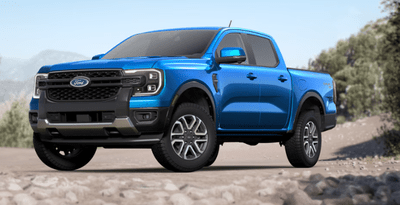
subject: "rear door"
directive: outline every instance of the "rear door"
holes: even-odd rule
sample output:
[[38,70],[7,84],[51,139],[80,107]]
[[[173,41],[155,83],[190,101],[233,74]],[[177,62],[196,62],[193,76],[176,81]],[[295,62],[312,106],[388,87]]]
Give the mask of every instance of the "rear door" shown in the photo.
[[291,88],[291,79],[284,63],[280,64],[272,41],[267,37],[248,34],[244,34],[244,38],[247,44],[250,48],[250,52],[254,55],[254,61],[250,61],[250,64],[259,70],[258,77],[257,79],[260,84],[260,98],[259,102],[256,106],[260,113],[260,119],[259,123],[260,129],[281,129],[285,127],[290,112],[289,108]]
[[[248,59],[246,61],[240,64],[235,63],[233,64],[219,64],[220,68],[217,73],[218,82],[221,94],[220,127],[223,129],[255,129],[258,127],[259,117],[259,111],[257,106],[259,99],[259,80],[250,76],[257,76],[256,70],[248,66]],[[215,55],[219,55],[222,48],[229,47],[239,47],[243,48],[247,56],[247,53],[241,35],[238,33],[230,33],[223,36],[216,50]]]

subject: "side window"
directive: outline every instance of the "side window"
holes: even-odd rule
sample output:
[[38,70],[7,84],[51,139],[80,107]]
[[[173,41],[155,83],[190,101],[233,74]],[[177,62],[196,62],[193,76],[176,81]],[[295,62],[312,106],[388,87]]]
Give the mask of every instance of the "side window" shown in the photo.
[[[246,51],[242,40],[240,36],[240,34],[236,33],[231,33],[233,34],[228,34],[223,38],[218,46],[216,51],[218,56],[220,55],[220,50],[226,47],[239,47],[243,49],[245,52],[247,57],[247,55],[248,55]],[[247,61],[240,63],[243,64],[248,64],[248,59],[245,60]]]
[[270,40],[265,38],[252,35],[247,35],[247,40],[251,47],[254,54],[255,59],[255,63],[257,66],[261,66],[274,67],[278,62],[276,54],[273,46],[271,41]]

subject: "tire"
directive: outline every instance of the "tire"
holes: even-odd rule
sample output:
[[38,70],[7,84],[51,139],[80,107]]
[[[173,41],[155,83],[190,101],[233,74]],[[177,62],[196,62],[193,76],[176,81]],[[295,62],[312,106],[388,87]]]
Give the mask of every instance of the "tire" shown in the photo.
[[68,145],[59,145],[51,143],[42,142],[38,136],[34,136],[33,139],[34,148],[40,160],[49,167],[58,170],[66,171],[70,171],[78,169],[86,165],[93,157],[96,151],[97,147],[92,146],[88,146],[74,145],[76,146]]
[[297,167],[313,167],[318,161],[321,150],[321,137],[320,124],[317,119],[320,119],[320,116],[314,116],[320,113],[316,113],[312,110],[308,110],[303,113],[301,113],[297,124],[295,132],[292,137],[285,142],[285,148],[287,157],[292,166]]
[[187,103],[182,103],[177,109],[173,115],[168,130],[160,141],[152,147],[153,154],[159,163],[164,167],[172,171],[183,172],[189,172],[198,170],[204,167],[209,161],[217,146],[217,142],[215,124],[211,117],[205,109],[197,104]]
[[211,157],[208,161],[204,167],[207,167],[212,165],[216,160],[219,152],[219,148],[220,146],[218,145],[215,150]]

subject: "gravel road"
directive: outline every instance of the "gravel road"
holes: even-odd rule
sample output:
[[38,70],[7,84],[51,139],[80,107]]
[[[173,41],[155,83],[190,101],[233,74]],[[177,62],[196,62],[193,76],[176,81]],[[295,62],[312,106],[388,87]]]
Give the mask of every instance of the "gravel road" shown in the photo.
[[174,173],[162,168],[153,157],[150,150],[142,149],[99,149],[90,163],[81,169],[73,172],[64,172],[52,170],[40,162],[33,149],[7,148],[0,148],[0,204],[169,204],[173,205],[202,204],[343,204],[400,204],[400,163],[397,159],[380,157],[383,153],[382,145],[371,138],[377,134],[377,128],[382,124],[378,115],[353,122],[348,122],[322,134],[322,151],[319,162],[312,168],[293,168],[286,158],[284,148],[275,143],[252,146],[236,143],[226,143],[221,147],[219,156],[213,166],[191,173]]

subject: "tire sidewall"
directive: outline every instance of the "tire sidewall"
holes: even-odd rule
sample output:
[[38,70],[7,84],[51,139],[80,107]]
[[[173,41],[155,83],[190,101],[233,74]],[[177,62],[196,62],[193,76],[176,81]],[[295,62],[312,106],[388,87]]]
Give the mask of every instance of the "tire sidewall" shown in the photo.
[[[193,107],[186,106],[184,107],[179,107],[174,114],[170,122],[166,135],[162,138],[162,142],[165,146],[167,153],[174,163],[180,167],[184,167],[187,169],[198,169],[204,166],[208,162],[215,150],[216,145],[216,141],[215,126],[209,115],[202,109]],[[181,117],[188,114],[190,114],[200,118],[207,128],[208,140],[206,148],[199,158],[192,160],[186,160],[177,155],[173,149],[171,143],[170,135],[172,127],[177,120]]]
[[[307,165],[310,167],[314,166],[317,162],[319,158],[321,150],[322,144],[321,135],[320,126],[316,118],[313,114],[312,112],[307,114],[306,114],[301,124],[301,126],[299,136],[301,138],[302,150],[302,156]],[[316,131],[318,135],[318,142],[317,151],[313,158],[308,157],[305,151],[304,146],[304,142],[303,135],[305,128],[306,124],[310,121],[312,121],[316,126]]]

